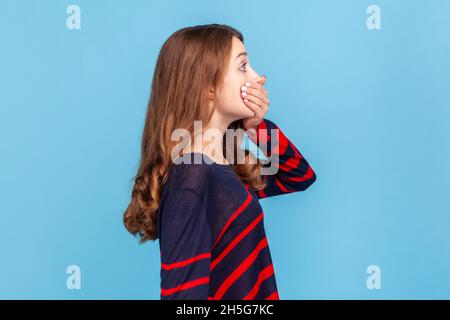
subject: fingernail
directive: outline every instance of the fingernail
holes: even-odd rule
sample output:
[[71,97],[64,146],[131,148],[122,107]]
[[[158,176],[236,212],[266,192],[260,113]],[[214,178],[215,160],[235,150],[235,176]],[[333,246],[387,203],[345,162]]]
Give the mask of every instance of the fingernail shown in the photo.
[[248,94],[244,91],[243,93],[242,91],[242,95],[245,96]]
[[251,83],[247,81],[245,84],[246,86],[250,86],[251,84]]
[[246,86],[242,86],[241,89],[243,91],[247,91],[247,87]]

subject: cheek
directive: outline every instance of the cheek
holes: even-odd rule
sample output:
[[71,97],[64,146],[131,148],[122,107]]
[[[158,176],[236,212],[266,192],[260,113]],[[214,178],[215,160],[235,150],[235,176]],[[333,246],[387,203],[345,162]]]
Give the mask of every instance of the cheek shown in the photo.
[[253,115],[251,111],[245,104],[241,95],[241,86],[245,84],[246,78],[242,72],[243,75],[237,74],[230,75],[225,79],[223,89],[220,93],[218,99],[218,103],[217,107],[222,113],[235,116],[235,117],[242,118],[249,117]]
[[245,80],[246,81],[244,77],[236,77],[238,76],[231,78],[230,77],[226,83],[226,85],[222,98],[222,103],[224,106],[231,107],[231,109],[234,105],[234,107],[239,106],[239,103],[243,103],[243,100],[241,96],[241,86],[245,84]]

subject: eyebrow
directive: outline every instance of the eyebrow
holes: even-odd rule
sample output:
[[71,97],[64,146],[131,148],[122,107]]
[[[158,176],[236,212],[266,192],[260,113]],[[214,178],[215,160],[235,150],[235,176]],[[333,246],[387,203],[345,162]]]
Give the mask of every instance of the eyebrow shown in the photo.
[[247,56],[247,52],[242,52],[238,54],[235,59],[236,59],[243,55]]

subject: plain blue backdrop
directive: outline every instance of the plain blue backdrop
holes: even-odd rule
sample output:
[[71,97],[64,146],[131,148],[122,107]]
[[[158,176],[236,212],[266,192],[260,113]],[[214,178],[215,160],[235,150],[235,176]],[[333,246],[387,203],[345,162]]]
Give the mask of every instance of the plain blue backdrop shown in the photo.
[[[0,215],[0,298],[54,299],[159,299],[160,256],[158,242],[139,245],[122,225],[122,214],[129,201],[132,178],[139,162],[140,140],[156,57],[163,42],[176,30],[193,24],[226,23],[242,31],[253,68],[268,78],[266,86],[272,104],[266,118],[275,122],[303,153],[317,173],[317,182],[307,191],[261,200],[281,299],[377,299],[450,298],[450,109],[450,2],[445,0],[425,1],[183,1],[27,1],[7,0],[0,3]],[[67,7],[72,4],[81,7],[81,30],[70,30],[66,27]],[[381,8],[381,30],[368,30],[366,8],[373,3]],[[68,290],[66,269],[70,264],[81,267],[81,290]],[[381,268],[381,289],[368,290],[366,268],[375,264]]]

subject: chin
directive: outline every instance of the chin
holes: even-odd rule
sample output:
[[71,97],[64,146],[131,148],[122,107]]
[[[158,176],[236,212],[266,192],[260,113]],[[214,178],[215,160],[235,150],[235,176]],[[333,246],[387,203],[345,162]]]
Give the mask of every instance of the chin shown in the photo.
[[240,120],[252,117],[253,115],[253,113],[248,114],[244,113],[240,113],[242,114],[237,115],[234,117],[234,121],[239,120]]
[[244,105],[243,107],[238,110],[233,111],[235,112],[228,113],[228,117],[234,121],[235,121],[251,117],[253,117],[253,112]]
[[252,116],[254,115],[252,110],[247,107],[243,102],[242,104],[242,108],[240,113],[241,117],[241,119],[244,118],[254,117]]
[[240,119],[250,118],[254,116],[253,112],[249,110],[249,111],[243,114]]

